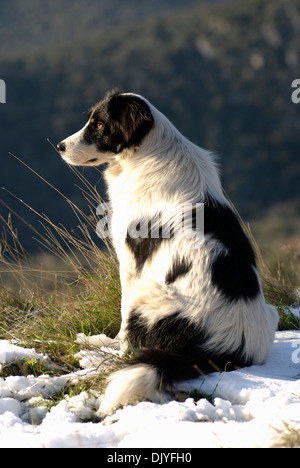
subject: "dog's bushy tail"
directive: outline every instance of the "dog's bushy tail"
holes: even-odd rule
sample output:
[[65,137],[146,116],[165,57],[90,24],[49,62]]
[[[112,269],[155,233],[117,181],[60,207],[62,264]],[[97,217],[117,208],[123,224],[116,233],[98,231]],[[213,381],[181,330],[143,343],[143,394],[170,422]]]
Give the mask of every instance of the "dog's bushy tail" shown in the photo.
[[[204,373],[189,357],[183,356],[172,352],[155,349],[144,349],[134,361],[134,363],[119,371],[112,374],[108,380],[108,385],[99,411],[99,415],[109,414],[114,409],[120,405],[131,403],[144,399],[153,401],[162,402],[169,400],[170,398],[166,392],[170,389],[172,384],[177,381],[185,380],[199,376]],[[208,363],[206,359],[205,371],[217,370],[211,367],[208,370]]]

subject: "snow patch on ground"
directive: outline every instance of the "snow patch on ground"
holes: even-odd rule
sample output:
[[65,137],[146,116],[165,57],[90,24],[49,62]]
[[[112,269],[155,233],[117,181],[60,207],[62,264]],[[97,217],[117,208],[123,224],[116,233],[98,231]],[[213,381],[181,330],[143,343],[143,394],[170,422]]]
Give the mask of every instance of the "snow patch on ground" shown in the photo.
[[[81,355],[83,367],[87,368],[72,374],[56,377],[44,375],[38,377],[30,376],[11,376],[0,380],[0,447],[34,447],[61,448],[65,447],[154,448],[231,447],[271,447],[278,444],[282,436],[292,428],[300,432],[300,331],[276,332],[276,339],[268,362],[262,366],[254,366],[221,375],[218,373],[177,384],[177,391],[186,393],[195,391],[211,397],[210,401],[203,398],[196,402],[190,397],[183,402],[173,401],[163,404],[144,402],[118,410],[103,422],[92,422],[102,396],[89,395],[85,392],[72,398],[67,397],[49,410],[49,396],[53,396],[66,386],[68,382],[75,382],[93,373],[99,372],[94,366],[99,363],[99,353],[97,358],[97,350],[83,350]],[[0,344],[0,363],[4,365],[25,357],[42,360],[47,366],[50,362],[48,357],[4,340]]]

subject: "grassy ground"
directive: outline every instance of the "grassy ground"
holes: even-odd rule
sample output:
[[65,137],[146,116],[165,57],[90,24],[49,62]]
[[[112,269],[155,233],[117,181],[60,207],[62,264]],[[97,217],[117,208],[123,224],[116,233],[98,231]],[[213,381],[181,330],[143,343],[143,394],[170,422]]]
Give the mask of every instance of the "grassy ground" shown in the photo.
[[[0,263],[0,339],[16,339],[22,346],[32,348],[49,356],[55,365],[54,374],[68,373],[79,369],[79,363],[74,356],[80,349],[76,339],[78,333],[89,335],[104,333],[112,338],[117,334],[120,326],[120,307],[121,295],[117,259],[109,242],[101,247],[92,240],[98,219],[94,214],[98,205],[102,201],[96,190],[78,173],[87,190],[83,192],[91,209],[89,216],[84,215],[70,200],[65,200],[72,206],[80,225],[80,235],[76,236],[60,226],[56,226],[43,215],[39,215],[42,219],[44,232],[39,234],[40,242],[47,248],[48,253],[34,259],[25,252],[10,219],[2,221],[5,226],[2,236]],[[298,300],[296,286],[300,285],[299,258],[293,254],[289,260],[286,256],[284,267],[272,273],[265,265],[249,226],[244,226],[255,247],[264,291],[267,300],[278,307],[281,316],[280,329],[300,329],[300,322],[287,312],[289,306]],[[21,375],[50,373],[39,361],[24,361],[2,367],[0,377],[11,375]],[[99,378],[91,381],[84,381],[75,388],[64,389],[69,395],[92,388],[100,391],[103,387],[105,374],[99,374]],[[300,435],[294,433],[282,443],[286,446]],[[293,269],[293,282],[287,273]],[[62,393],[57,399],[64,398]]]
[[46,249],[46,254],[33,258],[25,252],[10,220],[1,219],[5,228],[2,234],[0,265],[0,339],[13,339],[27,347],[33,347],[39,352],[45,353],[60,367],[62,372],[69,372],[79,367],[74,355],[80,349],[75,339],[78,333],[89,335],[104,333],[114,338],[120,328],[120,305],[121,295],[117,260],[110,243],[95,243],[93,239],[98,219],[95,214],[97,207],[102,201],[95,188],[90,186],[80,173],[77,173],[84,185],[83,195],[91,208],[88,216],[83,213],[70,200],[66,200],[72,207],[79,223],[79,236],[69,232],[61,226],[55,226],[46,216],[37,214],[42,219],[43,232],[36,233],[40,242]]
[[[41,218],[43,232],[38,233],[40,243],[45,246],[48,252],[37,258],[33,258],[25,252],[10,219],[1,221],[5,227],[2,235],[0,265],[0,338],[19,339],[25,346],[34,346],[38,351],[46,353],[56,362],[69,369],[78,366],[73,357],[79,346],[75,343],[78,332],[90,335],[104,333],[112,337],[117,334],[120,324],[120,305],[121,295],[117,260],[113,249],[109,241],[100,246],[100,242],[95,243],[93,239],[98,219],[95,214],[97,206],[103,201],[97,192],[79,172],[74,169],[83,185],[82,193],[90,207],[88,216],[64,196],[72,207],[80,225],[79,235],[70,232],[62,226],[56,226],[45,215],[36,214]],[[300,283],[300,254],[287,254],[276,270],[271,271],[264,262],[254,237],[249,226],[243,225],[255,248],[264,291],[267,301],[278,307],[281,316],[280,329],[298,329],[300,325],[294,317],[286,312],[289,306],[298,301],[297,294],[297,287]]]

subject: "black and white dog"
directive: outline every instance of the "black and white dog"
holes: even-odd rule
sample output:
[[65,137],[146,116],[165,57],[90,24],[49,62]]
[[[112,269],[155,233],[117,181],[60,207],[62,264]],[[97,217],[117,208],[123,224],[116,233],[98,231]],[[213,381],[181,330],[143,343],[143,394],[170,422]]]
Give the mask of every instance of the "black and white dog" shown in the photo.
[[[191,143],[153,106],[141,96],[130,93],[111,92],[90,110],[87,123],[81,130],[58,144],[58,150],[66,162],[72,165],[89,166],[109,163],[104,174],[113,211],[111,229],[119,261],[122,290],[122,324],[118,339],[135,351],[130,366],[111,375],[100,411],[107,413],[119,404],[125,404],[139,398],[163,401],[167,390],[177,381],[193,378],[205,373],[264,363],[269,356],[278,322],[277,310],[266,304],[262,291],[252,248],[222,190],[218,173],[212,154]],[[191,206],[189,227],[185,231],[175,228],[183,216],[182,206]],[[204,231],[200,237],[195,221],[199,204],[204,207]],[[132,236],[133,227],[145,226],[145,219],[148,227],[146,235]],[[164,220],[171,220],[170,234],[164,236]],[[149,220],[157,220],[159,227],[153,236]]]

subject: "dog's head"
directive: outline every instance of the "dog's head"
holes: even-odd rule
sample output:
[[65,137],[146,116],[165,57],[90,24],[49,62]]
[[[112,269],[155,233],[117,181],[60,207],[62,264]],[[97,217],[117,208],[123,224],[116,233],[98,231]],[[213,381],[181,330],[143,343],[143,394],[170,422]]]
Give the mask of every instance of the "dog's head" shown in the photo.
[[154,125],[154,120],[149,106],[145,100],[140,96],[134,94],[114,92],[107,95],[108,96],[90,109],[88,116],[88,120],[85,126],[81,130],[62,141],[57,146],[59,152],[66,162],[73,165],[90,166],[112,161],[113,157],[127,148],[134,148],[138,147]]

